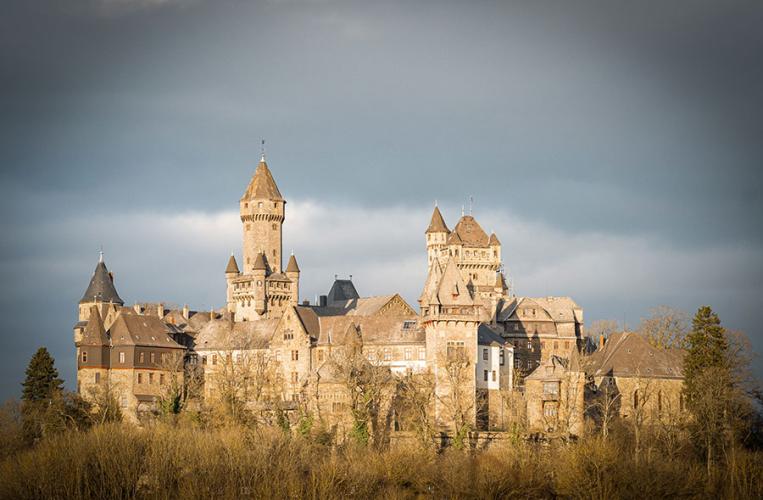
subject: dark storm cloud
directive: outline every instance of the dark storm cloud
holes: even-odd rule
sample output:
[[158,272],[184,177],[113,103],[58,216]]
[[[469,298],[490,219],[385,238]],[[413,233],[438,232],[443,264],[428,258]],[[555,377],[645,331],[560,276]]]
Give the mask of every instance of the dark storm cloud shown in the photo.
[[[4,365],[3,380],[15,380],[36,344],[51,343],[62,361],[72,357],[69,330],[76,301],[92,269],[92,251],[100,242],[132,249],[158,247],[175,270],[156,284],[149,267],[125,262],[131,254],[117,252],[130,296],[195,300],[197,308],[214,302],[215,288],[203,289],[218,263],[208,260],[220,249],[195,251],[205,234],[152,234],[151,216],[167,221],[183,213],[219,214],[234,208],[257,157],[259,137],[265,135],[278,183],[289,200],[316,200],[330,215],[361,208],[369,218],[406,207],[419,216],[436,197],[455,214],[470,193],[476,197],[476,209],[504,231],[508,263],[528,293],[543,293],[555,281],[584,305],[589,319],[626,312],[634,319],[661,301],[690,308],[705,300],[728,312],[727,322],[755,334],[754,312],[761,307],[761,166],[763,162],[763,8],[759,2],[405,2],[93,0],[74,1],[11,1],[0,18],[0,174],[2,313],[11,322],[6,338],[16,361]],[[411,278],[398,285],[412,300],[419,285],[413,260],[420,241],[413,241],[396,257]],[[610,283],[597,277],[592,242],[609,246]],[[196,281],[186,276],[180,263],[210,270]],[[374,263],[355,256],[356,273],[375,273]],[[317,259],[308,265],[330,277],[332,264]],[[501,214],[508,214],[528,232],[500,224]],[[369,252],[363,243],[335,236],[343,245]],[[577,267],[579,275],[557,278],[565,265]],[[316,233],[313,255],[329,248]],[[634,261],[644,268],[638,277],[631,274]],[[548,249],[555,245],[575,246],[560,253]],[[0,392],[11,395],[17,386],[7,385]]]

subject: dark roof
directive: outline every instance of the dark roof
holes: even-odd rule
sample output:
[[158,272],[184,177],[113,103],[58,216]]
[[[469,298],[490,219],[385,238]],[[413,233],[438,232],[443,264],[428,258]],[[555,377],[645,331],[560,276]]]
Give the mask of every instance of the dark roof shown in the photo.
[[289,259],[286,269],[286,272],[300,272],[300,270],[296,260],[295,256],[292,254]]
[[320,324],[319,319],[315,311],[311,307],[297,306],[296,305],[295,310],[308,335],[316,340],[320,333]]
[[336,279],[333,284],[328,294],[328,301],[329,303],[346,301],[360,298],[358,293],[351,280]]
[[478,328],[478,345],[496,345],[503,346],[506,342],[500,335],[484,324],[480,324]]
[[139,314],[123,310],[117,317],[114,323],[110,328],[111,338],[113,345],[130,345],[173,348],[177,348],[182,349],[183,347],[175,342],[169,334],[172,331],[169,325],[165,324],[161,318],[152,314]]
[[88,287],[79,303],[84,303],[97,301],[106,302],[111,302],[116,304],[123,305],[123,301],[119,296],[113,284],[113,279],[105,265],[102,260],[98,262]]
[[258,165],[247,189],[241,200],[266,199],[277,201],[282,201],[283,199],[280,192],[277,187],[273,177],[266,163],[263,159]]
[[225,272],[226,274],[231,273],[239,274],[240,272],[239,268],[238,268],[236,260],[233,254],[231,254]]
[[97,306],[90,306],[90,318],[86,325],[82,335],[82,340],[80,341],[80,345],[100,346],[109,345],[109,340],[103,325]]
[[431,219],[429,226],[425,232],[425,233],[444,232],[448,233],[450,232],[446,225],[439,208],[435,206]]

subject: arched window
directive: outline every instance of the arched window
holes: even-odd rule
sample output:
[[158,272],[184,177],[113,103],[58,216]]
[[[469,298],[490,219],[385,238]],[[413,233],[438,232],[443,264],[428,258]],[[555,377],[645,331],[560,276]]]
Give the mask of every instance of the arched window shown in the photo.
[[638,390],[635,390],[633,393],[633,407],[634,409],[638,409],[639,405],[639,397]]

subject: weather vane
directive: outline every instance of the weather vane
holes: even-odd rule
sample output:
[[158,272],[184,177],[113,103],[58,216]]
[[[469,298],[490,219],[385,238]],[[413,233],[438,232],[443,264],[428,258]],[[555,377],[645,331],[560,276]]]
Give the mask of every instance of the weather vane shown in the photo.
[[261,140],[261,161],[265,161],[265,142],[264,138],[262,139]]

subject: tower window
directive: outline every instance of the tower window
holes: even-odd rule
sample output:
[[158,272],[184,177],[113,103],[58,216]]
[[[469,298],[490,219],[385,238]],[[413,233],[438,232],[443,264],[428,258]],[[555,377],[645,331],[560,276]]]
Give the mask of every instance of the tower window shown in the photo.
[[277,230],[277,224],[275,223],[272,224],[272,229],[275,230]]
[[262,202],[258,202],[258,208],[262,208],[263,207],[263,203]]
[[124,363],[125,361],[125,353],[123,352],[119,352],[119,361],[120,363]]
[[87,362],[87,353],[86,351],[82,351],[82,361],[83,363]]

